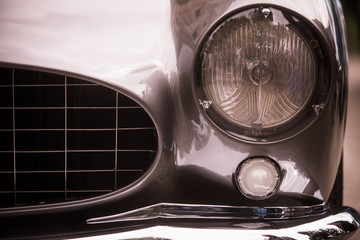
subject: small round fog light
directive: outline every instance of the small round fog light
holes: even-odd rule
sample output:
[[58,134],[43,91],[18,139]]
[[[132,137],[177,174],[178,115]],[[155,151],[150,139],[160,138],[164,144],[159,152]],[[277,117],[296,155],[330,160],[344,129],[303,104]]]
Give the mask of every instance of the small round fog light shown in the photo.
[[275,191],[278,187],[280,182],[280,175],[279,168],[274,162],[269,159],[262,157],[255,157],[247,160],[240,165],[237,171],[236,178],[237,183],[242,193],[247,197],[253,199],[264,199],[270,197]]

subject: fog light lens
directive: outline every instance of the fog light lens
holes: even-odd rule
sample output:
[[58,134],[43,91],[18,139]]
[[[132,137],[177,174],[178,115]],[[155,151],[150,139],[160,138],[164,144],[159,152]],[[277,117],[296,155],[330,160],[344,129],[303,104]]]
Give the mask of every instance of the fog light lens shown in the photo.
[[275,191],[278,188],[280,180],[279,168],[270,159],[264,158],[256,157],[258,158],[252,158],[247,160],[241,164],[237,172],[236,179],[239,187],[243,194],[248,197],[254,199],[262,199],[270,197]]

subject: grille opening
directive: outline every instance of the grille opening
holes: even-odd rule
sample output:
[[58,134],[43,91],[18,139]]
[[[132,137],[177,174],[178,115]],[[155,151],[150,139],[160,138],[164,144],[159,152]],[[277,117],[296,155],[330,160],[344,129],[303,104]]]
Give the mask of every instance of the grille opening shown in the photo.
[[134,101],[118,92],[95,83],[67,76],[37,71],[9,68],[0,68],[0,204],[1,208],[64,202],[88,198],[108,193],[127,186],[135,181],[145,173],[154,161],[158,144],[155,126],[151,119],[144,109]]

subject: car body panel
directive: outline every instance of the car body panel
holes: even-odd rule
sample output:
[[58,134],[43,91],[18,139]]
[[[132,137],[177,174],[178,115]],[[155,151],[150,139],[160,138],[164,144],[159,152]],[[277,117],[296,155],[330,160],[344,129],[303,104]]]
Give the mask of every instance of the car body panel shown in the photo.
[[[100,230],[117,228],[124,229],[134,227],[133,223],[89,225],[87,220],[126,212],[160,203],[265,207],[283,206],[288,207],[303,205],[308,206],[325,204],[329,199],[341,160],[346,110],[347,72],[347,57],[341,14],[337,9],[338,1],[308,0],[302,2],[282,0],[278,1],[271,0],[261,1],[260,5],[277,7],[296,13],[315,28],[328,48],[331,65],[330,71],[332,87],[323,110],[312,124],[295,135],[280,141],[255,143],[239,140],[224,133],[205,117],[194,93],[195,67],[202,41],[218,22],[234,13],[260,3],[255,0],[217,1],[200,1],[138,0],[126,2],[113,0],[104,2],[99,0],[65,1],[44,0],[32,1],[0,0],[0,62],[5,66],[19,66],[31,69],[35,68],[90,80],[121,92],[138,102],[151,116],[157,128],[159,141],[158,154],[150,170],[139,180],[124,189],[92,199],[68,203],[0,210],[0,223],[8,225],[4,237],[15,237],[19,234],[16,225],[21,224],[21,236],[55,236],[52,234],[89,234]],[[233,183],[233,176],[239,164],[246,159],[255,156],[265,156],[275,160],[285,173],[279,193],[270,199],[262,201],[252,201],[242,196]],[[56,229],[61,224],[62,230]]]

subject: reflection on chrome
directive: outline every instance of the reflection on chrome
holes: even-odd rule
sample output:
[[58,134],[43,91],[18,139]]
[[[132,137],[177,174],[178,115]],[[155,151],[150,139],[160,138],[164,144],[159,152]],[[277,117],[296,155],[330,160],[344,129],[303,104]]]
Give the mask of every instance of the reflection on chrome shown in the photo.
[[251,207],[225,206],[219,205],[205,205],[185,204],[161,203],[118,214],[90,219],[86,222],[89,224],[95,224],[116,222],[133,221],[146,220],[162,218],[173,218],[196,219],[280,219],[297,218],[315,216],[325,214],[328,209],[328,206],[324,204],[309,206],[279,207],[263,207],[265,208]]
[[332,239],[339,236],[342,239],[348,239],[360,226],[360,217],[358,213],[351,208],[347,208],[340,212],[328,215],[323,218],[315,220],[310,220],[306,219],[300,223],[285,227],[275,221],[269,221],[266,223],[249,228],[240,224],[233,224],[232,226],[219,228],[208,228],[188,227],[172,226],[168,223],[164,223],[168,226],[162,226],[162,225],[124,232],[118,233],[98,235],[89,237],[75,238],[79,240],[125,239],[171,239],[175,240],[180,239],[207,239],[225,239],[230,240],[239,238],[248,240],[257,239],[271,240],[272,239],[295,239],[299,240],[312,239]]

